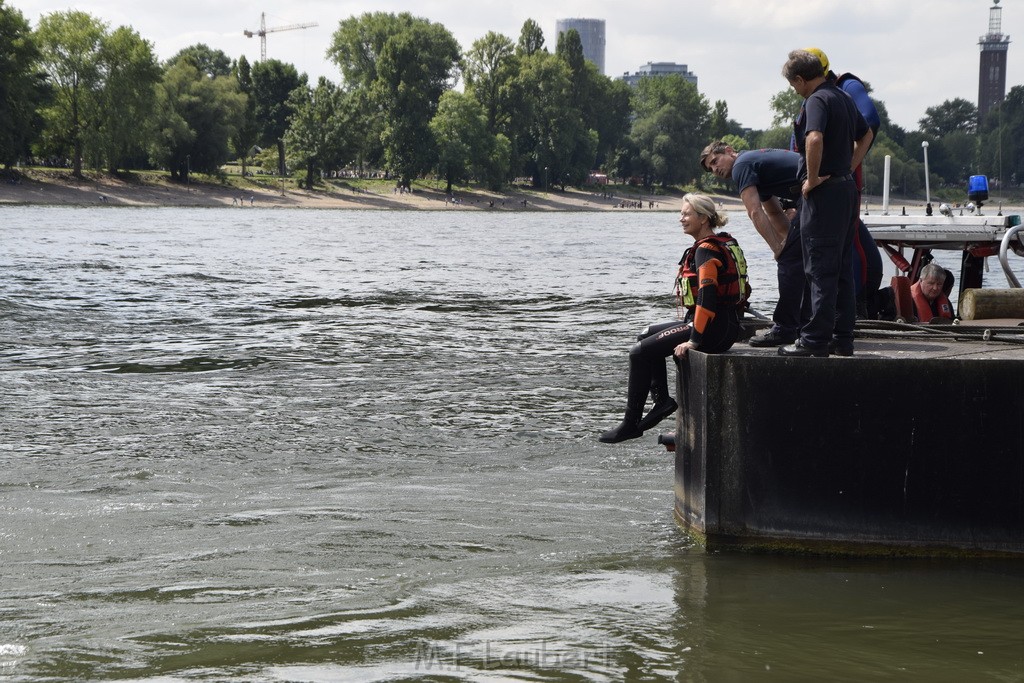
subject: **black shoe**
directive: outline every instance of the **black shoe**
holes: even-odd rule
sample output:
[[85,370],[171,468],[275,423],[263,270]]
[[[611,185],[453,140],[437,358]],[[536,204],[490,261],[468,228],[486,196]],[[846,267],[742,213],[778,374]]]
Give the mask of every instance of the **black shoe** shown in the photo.
[[834,339],[829,343],[828,348],[829,354],[844,357],[849,357],[854,355],[854,350],[853,343],[851,342],[842,343]]
[[788,357],[828,357],[829,353],[828,346],[813,347],[804,345],[800,339],[792,344],[778,347],[778,355]]
[[678,407],[676,401],[670,397],[667,398],[653,406],[651,410],[640,422],[638,427],[641,432],[647,431],[669,416],[675,413]]
[[620,425],[610,430],[606,431],[600,435],[599,441],[605,443],[618,443],[627,440],[637,438],[643,435],[643,431],[639,427],[637,423],[623,421]]
[[787,335],[783,333],[777,328],[773,327],[763,335],[751,338],[748,343],[752,347],[762,348],[763,347],[775,347],[793,343],[796,339],[796,335]]

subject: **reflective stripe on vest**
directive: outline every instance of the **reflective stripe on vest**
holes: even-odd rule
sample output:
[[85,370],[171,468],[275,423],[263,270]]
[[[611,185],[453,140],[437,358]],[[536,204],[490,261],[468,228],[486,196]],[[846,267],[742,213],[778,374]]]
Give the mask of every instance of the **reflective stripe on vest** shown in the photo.
[[688,309],[696,306],[696,293],[699,288],[698,274],[695,265],[695,251],[700,245],[722,254],[724,270],[718,274],[718,293],[722,304],[731,304],[741,306],[748,298],[750,291],[746,260],[741,248],[735,239],[727,233],[718,233],[688,248],[684,254],[676,280],[676,293],[681,304]]

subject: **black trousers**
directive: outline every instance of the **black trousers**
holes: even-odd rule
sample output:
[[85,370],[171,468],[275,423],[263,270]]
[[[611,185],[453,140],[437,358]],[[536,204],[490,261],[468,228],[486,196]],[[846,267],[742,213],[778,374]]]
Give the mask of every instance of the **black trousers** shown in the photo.
[[856,313],[856,306],[852,259],[853,239],[857,221],[857,191],[853,180],[828,181],[812,190],[800,205],[800,225],[804,270],[808,281],[810,297],[810,317],[800,330],[801,343],[809,347],[824,347],[834,338],[839,342],[852,344]]
[[809,316],[809,297],[807,280],[804,270],[799,217],[793,220],[785,243],[777,260],[778,300],[772,317],[774,325],[778,332],[788,337],[796,338],[802,325]]

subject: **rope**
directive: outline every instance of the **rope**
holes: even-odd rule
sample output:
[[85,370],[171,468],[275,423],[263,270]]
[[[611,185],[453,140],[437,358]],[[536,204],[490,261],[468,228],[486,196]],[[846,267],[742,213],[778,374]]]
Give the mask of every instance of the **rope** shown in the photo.
[[932,325],[912,324],[898,321],[858,320],[855,331],[855,336],[861,338],[902,339],[940,339],[948,341],[991,341],[1024,345],[1024,328],[1013,326],[968,327],[954,324]]

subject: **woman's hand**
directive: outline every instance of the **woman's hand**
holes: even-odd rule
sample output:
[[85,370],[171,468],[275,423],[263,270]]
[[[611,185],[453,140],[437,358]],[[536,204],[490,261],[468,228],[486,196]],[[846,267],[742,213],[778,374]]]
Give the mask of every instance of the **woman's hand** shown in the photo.
[[697,348],[692,342],[688,341],[677,345],[674,350],[674,355],[679,358],[684,358],[688,350]]

